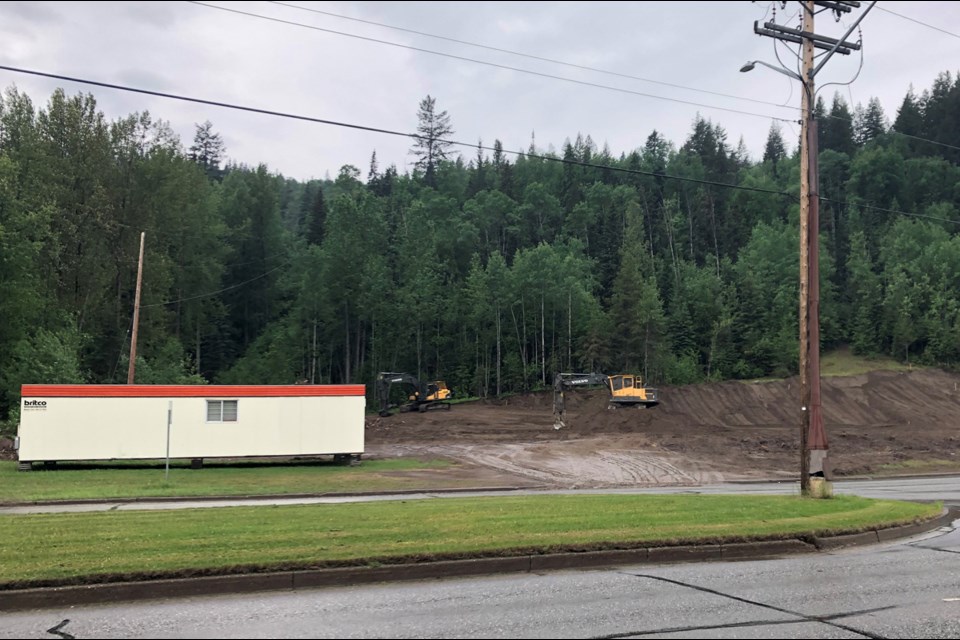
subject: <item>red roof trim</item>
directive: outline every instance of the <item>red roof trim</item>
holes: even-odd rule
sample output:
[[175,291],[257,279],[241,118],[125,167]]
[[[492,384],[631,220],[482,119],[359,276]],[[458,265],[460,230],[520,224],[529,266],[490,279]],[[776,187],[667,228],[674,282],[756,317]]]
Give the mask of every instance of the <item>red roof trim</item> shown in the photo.
[[365,396],[365,385],[56,385],[26,384],[21,386],[21,396],[25,398],[46,397],[207,397],[215,398],[232,397],[307,397],[330,396]]

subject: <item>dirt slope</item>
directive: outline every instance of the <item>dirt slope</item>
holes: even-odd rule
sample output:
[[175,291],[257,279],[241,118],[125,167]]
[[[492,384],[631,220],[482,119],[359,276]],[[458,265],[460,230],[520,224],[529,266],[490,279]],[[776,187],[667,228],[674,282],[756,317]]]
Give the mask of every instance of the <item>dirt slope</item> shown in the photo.
[[[456,405],[450,410],[367,419],[368,449],[375,455],[440,455],[473,462],[524,478],[558,486],[674,485],[762,477],[795,477],[799,464],[798,387],[796,379],[759,383],[730,382],[661,388],[662,404],[654,409],[608,409],[603,391],[579,391],[567,394],[568,429],[553,430],[552,394],[545,393]],[[876,472],[891,464],[939,461],[946,468],[956,460],[960,439],[960,376],[933,369],[908,372],[876,372],[850,377],[824,378],[822,390],[824,414],[832,464],[838,475]]]

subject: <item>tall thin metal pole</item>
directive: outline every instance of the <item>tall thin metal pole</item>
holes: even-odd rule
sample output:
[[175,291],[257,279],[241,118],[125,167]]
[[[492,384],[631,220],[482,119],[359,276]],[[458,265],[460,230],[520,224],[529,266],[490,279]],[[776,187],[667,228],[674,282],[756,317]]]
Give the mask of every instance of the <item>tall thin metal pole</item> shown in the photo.
[[166,442],[166,450],[165,473],[165,483],[169,480],[170,447],[170,435],[172,420],[172,399],[168,403],[167,421]]
[[145,231],[141,233],[135,300],[135,303],[128,370],[127,384],[134,384],[137,341],[142,281],[142,274],[144,258]]

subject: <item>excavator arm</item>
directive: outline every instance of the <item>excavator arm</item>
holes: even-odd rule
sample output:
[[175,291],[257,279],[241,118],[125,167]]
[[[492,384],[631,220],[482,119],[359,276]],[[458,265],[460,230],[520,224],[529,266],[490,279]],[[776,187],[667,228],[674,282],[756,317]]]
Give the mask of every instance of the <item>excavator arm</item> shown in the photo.
[[566,388],[596,385],[606,386],[609,392],[609,377],[600,373],[557,373],[554,382],[554,399],[553,408],[555,420],[554,428],[558,430],[566,426],[565,397],[564,392]]
[[407,387],[412,387],[421,397],[425,397],[425,386],[415,377],[407,373],[393,372],[380,372],[377,377],[377,393],[379,397],[380,409],[379,414],[384,417],[388,416],[390,407],[389,400],[391,386],[394,384],[401,384]]

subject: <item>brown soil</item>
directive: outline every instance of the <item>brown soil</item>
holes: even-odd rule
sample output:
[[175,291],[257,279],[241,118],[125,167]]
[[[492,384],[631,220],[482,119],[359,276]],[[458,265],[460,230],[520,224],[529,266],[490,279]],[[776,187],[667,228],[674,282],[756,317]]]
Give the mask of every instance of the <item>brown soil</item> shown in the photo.
[[[554,430],[551,392],[453,405],[450,411],[398,414],[387,418],[371,417],[367,419],[367,452],[375,456],[441,456],[485,468],[485,478],[492,469],[513,477],[521,484],[535,483],[564,487],[588,487],[682,485],[760,478],[796,478],[799,467],[799,388],[795,379],[760,383],[729,382],[661,388],[662,405],[651,409],[608,409],[603,390],[567,393],[567,429]],[[849,377],[824,378],[822,387],[824,416],[832,467],[838,476],[892,471],[890,465],[902,471],[925,468],[922,463],[936,464],[942,469],[960,470],[960,376],[933,369],[908,372],[877,372]]]

